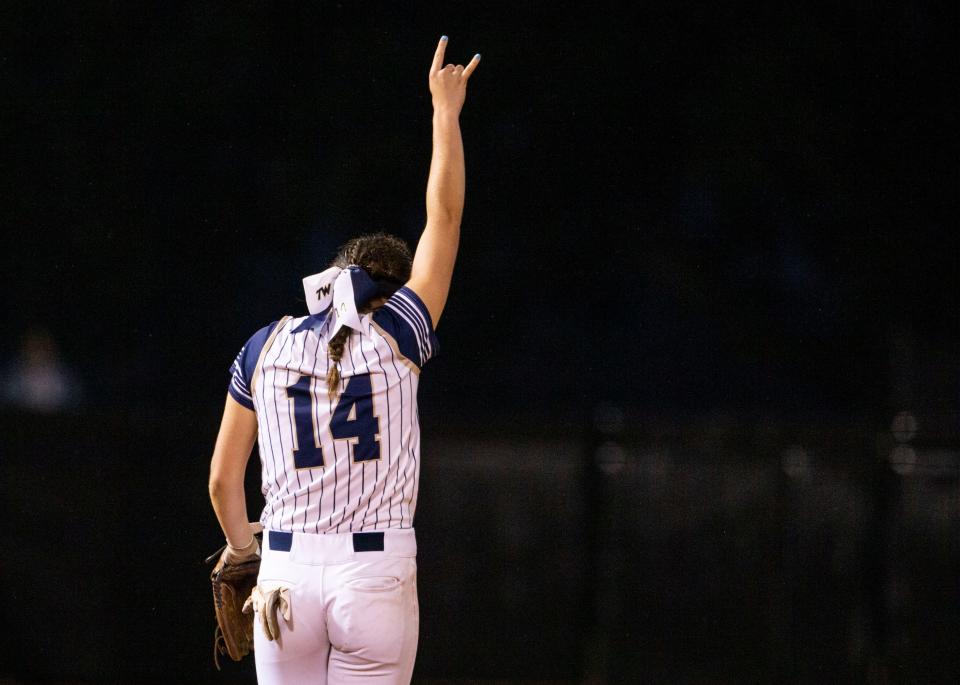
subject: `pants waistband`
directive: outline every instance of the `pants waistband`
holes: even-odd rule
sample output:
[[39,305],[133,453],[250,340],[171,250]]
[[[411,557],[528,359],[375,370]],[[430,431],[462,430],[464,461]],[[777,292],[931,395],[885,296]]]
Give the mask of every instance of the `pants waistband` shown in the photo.
[[312,564],[335,563],[342,561],[362,560],[366,554],[379,552],[387,556],[400,557],[415,557],[417,550],[414,528],[353,533],[329,534],[320,534],[265,530],[262,545],[265,554],[287,554],[293,562]]

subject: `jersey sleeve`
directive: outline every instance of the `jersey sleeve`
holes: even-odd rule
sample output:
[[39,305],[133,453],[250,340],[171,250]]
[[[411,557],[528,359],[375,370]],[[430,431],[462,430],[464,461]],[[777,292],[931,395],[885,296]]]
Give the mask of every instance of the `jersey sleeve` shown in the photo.
[[409,287],[404,286],[395,292],[373,315],[374,323],[395,340],[400,353],[420,368],[438,353],[439,347],[429,312],[420,297]]
[[256,365],[264,345],[278,322],[274,322],[255,333],[242,348],[229,369],[230,379],[228,386],[228,392],[238,403],[250,410],[254,409],[250,388]]

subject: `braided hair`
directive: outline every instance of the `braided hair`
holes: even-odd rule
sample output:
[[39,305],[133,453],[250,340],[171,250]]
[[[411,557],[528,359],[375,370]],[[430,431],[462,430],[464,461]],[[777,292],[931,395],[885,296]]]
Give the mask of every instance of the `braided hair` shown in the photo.
[[[375,280],[383,280],[392,281],[399,285],[409,280],[412,263],[412,254],[406,242],[395,236],[384,233],[374,233],[360,236],[352,239],[342,246],[330,266],[345,268],[350,265],[356,265],[362,268]],[[353,331],[344,325],[328,343],[327,351],[329,363],[327,378],[328,393],[331,398],[335,397],[340,381],[340,363],[344,350],[344,346]],[[357,308],[360,314],[372,311],[371,303],[368,302]]]

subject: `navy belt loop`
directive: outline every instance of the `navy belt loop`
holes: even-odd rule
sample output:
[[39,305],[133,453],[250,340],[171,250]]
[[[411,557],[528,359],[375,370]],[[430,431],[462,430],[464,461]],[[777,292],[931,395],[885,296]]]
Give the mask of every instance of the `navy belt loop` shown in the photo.
[[289,532],[269,530],[269,549],[272,551],[282,551],[289,552],[292,544],[293,534]]
[[353,533],[353,546],[354,552],[384,551],[384,532],[369,532],[365,533]]

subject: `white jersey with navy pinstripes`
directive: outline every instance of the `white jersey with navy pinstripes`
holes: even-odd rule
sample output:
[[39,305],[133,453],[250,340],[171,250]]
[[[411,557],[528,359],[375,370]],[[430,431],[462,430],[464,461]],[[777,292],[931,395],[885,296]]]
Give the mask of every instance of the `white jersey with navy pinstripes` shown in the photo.
[[229,393],[237,402],[256,412],[265,507],[259,520],[270,530],[326,534],[412,527],[416,508],[420,466],[420,438],[417,409],[418,371],[437,351],[437,343],[428,309],[412,290],[404,286],[374,313],[361,315],[362,331],[351,331],[340,362],[340,386],[332,399],[327,390],[328,346],[336,314],[329,310],[317,316],[283,319],[258,331],[245,345],[232,366]]

